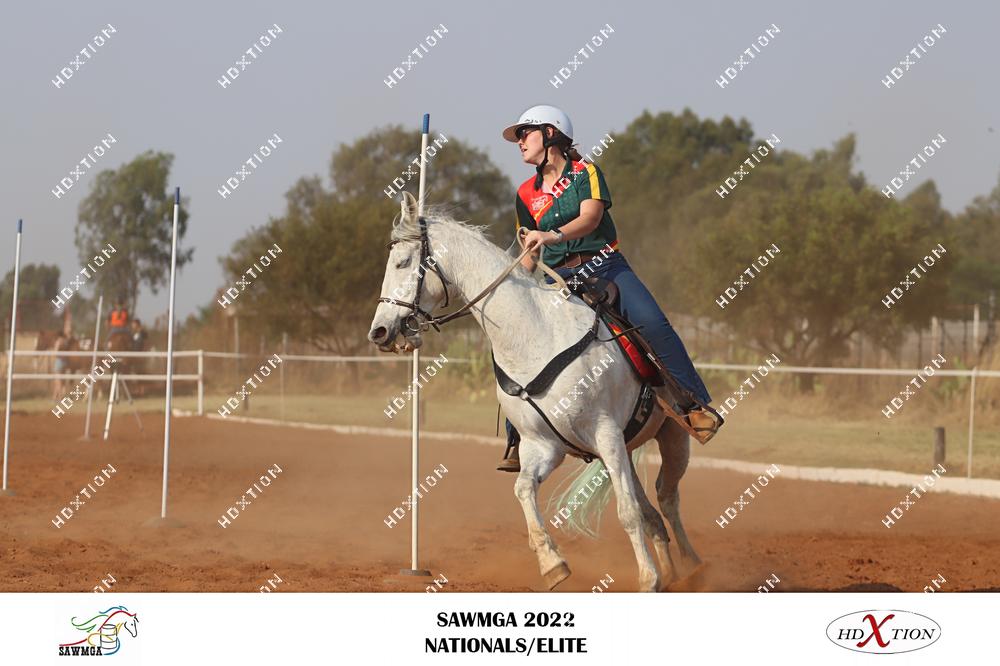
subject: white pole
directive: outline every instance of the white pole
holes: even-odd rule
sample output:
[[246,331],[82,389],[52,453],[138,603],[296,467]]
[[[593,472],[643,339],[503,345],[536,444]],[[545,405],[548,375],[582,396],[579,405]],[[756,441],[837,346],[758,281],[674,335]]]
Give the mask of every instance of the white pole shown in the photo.
[[162,494],[161,505],[161,519],[166,519],[170,434],[172,399],[173,365],[173,341],[176,269],[177,232],[180,204],[180,191],[178,186],[175,190],[175,200],[173,214],[171,260],[169,290],[167,330],[167,346],[166,385],[163,466]]
[[3,460],[2,481],[2,490],[6,493],[8,489],[8,458],[10,431],[12,381],[16,333],[16,323],[19,285],[19,270],[23,221],[19,219],[17,225],[12,306],[9,349],[7,374]]
[[969,419],[968,442],[967,465],[967,478],[971,479],[972,463],[973,441],[974,413],[975,397],[976,377],[977,365],[972,370],[972,376],[970,390],[970,406]]
[[973,355],[978,363],[979,345],[979,335],[980,313],[980,309],[978,304],[975,304],[973,310]]
[[198,384],[197,405],[198,415],[200,416],[204,415],[204,349],[198,349]]
[[117,393],[118,372],[113,372],[109,390],[105,424],[103,434],[103,440],[107,441],[109,435],[109,431],[113,413],[113,406]]
[[[430,571],[422,570],[418,567],[418,536],[419,532],[418,509],[419,504],[416,493],[419,482],[419,385],[417,381],[419,377],[419,349],[414,349],[412,356],[412,393],[413,397],[411,406],[412,448],[411,491],[411,568],[402,572],[406,574],[422,576],[430,576]],[[418,217],[422,217],[425,195],[426,171],[426,158],[429,128],[429,114],[424,114],[422,128],[418,193],[418,206],[417,211]]]
[[[103,307],[103,293],[99,295],[99,301],[97,307],[97,312],[95,328],[95,333],[92,345],[92,369],[96,366],[98,345],[99,345],[101,322]],[[90,433],[90,426],[93,394],[96,388],[96,381],[88,389],[88,394],[87,409],[85,423],[85,431],[82,439],[89,439]]]

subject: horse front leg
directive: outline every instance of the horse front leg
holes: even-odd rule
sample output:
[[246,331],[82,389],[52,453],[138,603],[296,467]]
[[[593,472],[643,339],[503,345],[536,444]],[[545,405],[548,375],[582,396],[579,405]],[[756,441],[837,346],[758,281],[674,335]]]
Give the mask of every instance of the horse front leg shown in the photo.
[[[646,544],[644,536],[647,532],[665,538],[661,546],[666,547],[665,534],[660,534],[653,525],[647,525],[647,518],[643,511],[639,494],[645,492],[638,485],[636,476],[621,432],[613,422],[610,426],[600,429],[597,434],[597,448],[606,467],[617,499],[617,506],[619,519],[632,544],[637,562],[639,573],[639,590],[646,592],[657,592],[660,586],[660,575],[654,560]],[[672,575],[672,571],[668,571],[668,575]]]
[[514,484],[514,494],[521,504],[527,525],[529,546],[536,555],[540,572],[549,590],[553,589],[560,583],[570,576],[571,572],[548,532],[537,503],[537,492],[539,486],[563,460],[565,455],[560,446],[547,442],[541,442],[522,438],[519,448],[521,470]]

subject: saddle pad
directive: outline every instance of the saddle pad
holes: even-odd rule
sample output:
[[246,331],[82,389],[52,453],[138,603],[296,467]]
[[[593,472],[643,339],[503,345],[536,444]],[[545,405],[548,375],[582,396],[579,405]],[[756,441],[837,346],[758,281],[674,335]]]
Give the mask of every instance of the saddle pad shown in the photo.
[[641,381],[650,383],[655,386],[662,385],[662,379],[656,369],[647,359],[639,347],[630,340],[631,335],[638,334],[634,332],[622,336],[618,336],[623,329],[613,320],[609,317],[605,317],[604,321],[613,334],[617,336],[616,340],[630,362],[631,366]]

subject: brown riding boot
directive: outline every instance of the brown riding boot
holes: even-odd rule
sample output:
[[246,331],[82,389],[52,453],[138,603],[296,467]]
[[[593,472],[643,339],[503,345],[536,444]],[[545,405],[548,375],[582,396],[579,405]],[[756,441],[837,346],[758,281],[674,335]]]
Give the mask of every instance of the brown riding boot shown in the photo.
[[508,444],[504,459],[501,462],[497,467],[497,471],[514,472],[520,472],[520,466],[518,452],[518,444]]
[[717,433],[720,426],[719,420],[710,412],[697,407],[686,414],[687,421],[691,426],[695,433],[694,435],[702,445],[706,443]]

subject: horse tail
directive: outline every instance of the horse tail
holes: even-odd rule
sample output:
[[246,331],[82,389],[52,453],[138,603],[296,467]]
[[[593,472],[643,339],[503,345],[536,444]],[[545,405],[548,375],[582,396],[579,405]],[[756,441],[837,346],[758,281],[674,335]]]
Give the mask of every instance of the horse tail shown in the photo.
[[[552,520],[561,519],[559,525],[565,532],[582,535],[595,539],[599,536],[600,520],[610,501],[612,486],[608,472],[602,461],[598,459],[589,464],[582,463],[579,471],[560,483],[555,489],[547,504],[547,513],[556,515]],[[632,464],[638,469],[641,447],[635,449],[631,455]],[[639,492],[646,492],[640,487]]]

